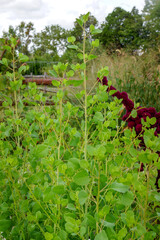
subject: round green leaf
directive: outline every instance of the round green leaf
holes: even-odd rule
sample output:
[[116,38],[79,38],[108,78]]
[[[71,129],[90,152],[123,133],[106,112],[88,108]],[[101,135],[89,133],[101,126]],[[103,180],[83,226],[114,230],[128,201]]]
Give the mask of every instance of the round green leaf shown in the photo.
[[73,36],[69,37],[68,37],[67,41],[70,43],[76,42],[74,41],[77,39]]
[[82,205],[86,202],[88,195],[86,191],[82,190],[81,190],[78,195],[78,197],[80,205]]
[[79,172],[73,177],[73,181],[78,185],[83,185],[81,186],[86,185],[88,184],[90,179],[89,178],[88,174],[86,170],[83,170]]
[[46,232],[45,235],[45,239],[48,240],[52,240],[53,238],[53,234],[48,232]]
[[56,87],[60,86],[60,82],[56,80],[52,80],[52,85]]
[[124,193],[128,191],[129,190],[129,186],[125,185],[122,183],[115,182],[111,184],[110,188],[118,192]]
[[100,122],[98,121],[103,122],[104,120],[104,118],[102,113],[100,112],[96,112],[93,118],[94,122]]
[[108,240],[108,238],[106,233],[103,229],[101,232],[96,235],[95,240]]

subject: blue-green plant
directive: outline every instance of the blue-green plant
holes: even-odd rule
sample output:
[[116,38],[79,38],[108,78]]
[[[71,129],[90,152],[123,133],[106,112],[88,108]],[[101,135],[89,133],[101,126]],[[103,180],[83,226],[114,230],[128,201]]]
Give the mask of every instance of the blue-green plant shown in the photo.
[[[95,95],[90,94],[87,90],[86,84],[87,80],[86,68],[87,62],[96,57],[93,53],[94,48],[98,47],[99,41],[91,39],[91,53],[85,53],[85,24],[89,16],[88,13],[77,20],[83,30],[83,49],[78,49],[73,36],[68,39],[70,48],[77,50],[82,63],[71,65],[60,63],[54,66],[50,73],[60,80],[53,80],[53,86],[57,88],[57,93],[51,98],[55,102],[55,106],[45,106],[47,96],[39,92],[35,83],[30,83],[28,87],[22,84],[16,89],[18,81],[10,86],[19,100],[18,104],[12,107],[9,101],[5,98],[4,107],[4,121],[0,123],[0,192],[0,231],[2,239],[17,239],[80,240],[134,239],[159,239],[159,218],[160,214],[159,207],[160,196],[155,187],[155,173],[159,165],[159,158],[158,154],[160,143],[160,138],[155,137],[152,130],[146,130],[145,135],[147,149],[145,151],[138,146],[140,142],[134,130],[125,129],[124,123],[119,121],[119,114],[123,108],[121,100],[110,98],[111,93],[106,92],[108,88],[95,80]],[[82,83],[84,88],[75,95],[80,103],[76,105],[65,99],[65,88],[71,85],[77,86]],[[101,80],[108,72],[108,67],[98,71],[97,77]],[[80,72],[81,80],[71,80],[76,71]],[[98,34],[99,30],[90,25],[91,34]],[[144,171],[139,172],[140,162],[146,164]],[[24,107],[25,102],[33,103],[33,107]],[[17,72],[13,67],[13,77]],[[36,101],[41,101],[41,105]]]

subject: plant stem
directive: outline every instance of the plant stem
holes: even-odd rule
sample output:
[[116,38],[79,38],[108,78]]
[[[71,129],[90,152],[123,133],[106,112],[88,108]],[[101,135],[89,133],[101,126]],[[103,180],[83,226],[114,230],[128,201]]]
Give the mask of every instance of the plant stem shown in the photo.
[[[18,118],[18,109],[17,98],[17,94],[16,90],[14,90],[14,94],[15,108],[15,116],[17,120]],[[14,83],[16,81],[15,70],[15,48],[13,48],[13,77]],[[20,145],[19,136],[17,138],[17,145],[19,146]],[[17,128],[17,133],[19,131],[19,127],[18,124],[16,124]]]
[[[99,205],[100,191],[100,164],[102,163],[98,162],[98,191],[97,198],[96,211],[96,212],[98,216],[99,209]],[[99,228],[98,222],[96,222],[96,232],[98,235],[98,226]]]
[[[62,102],[62,97],[59,102],[60,117],[60,123],[59,121],[60,125],[59,139],[58,152],[58,162],[60,160],[61,156],[61,149],[62,135],[62,117],[63,113]],[[58,185],[59,173],[59,167],[57,167],[57,183]]]
[[150,170],[150,166],[149,164],[147,171],[146,170],[147,182],[147,186],[146,195],[145,204],[143,218],[144,222],[144,226],[146,229],[146,214],[148,206],[148,201],[149,187],[149,181],[150,175],[149,177]]
[[[87,162],[87,144],[88,140],[87,125],[87,88],[86,84],[87,86],[86,81],[86,67],[85,68],[83,74],[84,72],[84,83],[85,99],[84,105],[85,115],[85,126],[84,141],[85,141],[84,152],[85,159]],[[83,42],[83,63],[86,65],[85,52],[86,37],[85,26],[84,24],[83,33],[83,37],[84,35]]]
[[[85,118],[85,124],[84,141],[85,141],[84,144],[84,157],[86,162],[87,160],[87,149],[88,137],[87,120],[87,84],[86,79],[87,81],[86,76],[86,63],[85,52],[86,36],[85,25],[84,23],[83,30],[83,62],[85,65],[84,72],[83,70],[84,78],[84,84],[83,82],[84,86],[85,98],[84,104]],[[85,214],[87,214],[88,210],[88,201],[86,201],[85,204]],[[88,230],[87,228],[86,239],[88,239],[88,232],[89,228]],[[87,192],[87,184],[85,187],[85,191]]]

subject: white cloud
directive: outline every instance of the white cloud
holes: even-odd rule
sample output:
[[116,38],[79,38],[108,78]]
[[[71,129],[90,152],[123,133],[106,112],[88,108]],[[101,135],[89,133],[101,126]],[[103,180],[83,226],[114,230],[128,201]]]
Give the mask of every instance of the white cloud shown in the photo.
[[45,26],[53,24],[58,24],[61,26],[69,29],[73,27],[73,22],[80,16],[78,15],[86,13],[89,11],[95,16],[100,23],[104,21],[106,16],[113,11],[114,7],[121,7],[130,12],[134,5],[140,10],[142,10],[144,6],[144,0],[100,0],[56,0],[0,0],[0,36],[3,30],[8,30],[9,25],[15,26],[19,25],[21,21],[29,22],[29,21],[33,22],[36,29],[38,31],[42,30]]

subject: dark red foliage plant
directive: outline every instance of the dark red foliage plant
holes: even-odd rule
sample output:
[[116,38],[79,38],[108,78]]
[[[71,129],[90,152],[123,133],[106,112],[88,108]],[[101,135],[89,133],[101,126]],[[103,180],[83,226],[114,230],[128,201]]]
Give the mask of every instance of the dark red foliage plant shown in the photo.
[[[122,104],[124,105],[126,112],[122,117],[122,121],[125,121],[128,127],[128,128],[132,129],[134,128],[137,135],[137,137],[141,135],[139,134],[143,134],[143,123],[147,121],[147,118],[153,118],[153,116],[156,120],[154,124],[149,125],[149,128],[155,128],[154,135],[158,137],[160,133],[160,112],[157,112],[155,108],[151,107],[148,108],[140,106],[137,108],[136,109],[134,107],[134,102],[130,99],[129,98],[127,93],[125,92],[114,91],[114,93],[110,95],[114,96],[112,97],[117,97],[118,99],[122,99]],[[109,87],[107,89],[107,91],[116,90],[116,89],[113,85],[109,86],[108,85],[108,80],[106,76],[104,76],[102,80],[102,81],[98,78],[97,77],[98,82],[100,82],[104,85],[108,86]],[[158,181],[160,178],[160,170],[158,170],[158,174],[156,179],[156,183],[155,184],[158,190],[159,190]],[[144,150],[146,148],[145,146],[143,137],[139,137],[139,138],[141,141],[140,146],[143,146]],[[135,117],[131,116],[133,115],[131,114],[133,109],[135,109],[136,110],[137,114],[137,116]],[[144,166],[145,165],[141,164],[140,171],[142,171],[144,170]],[[158,152],[158,153],[160,157],[160,152]]]

